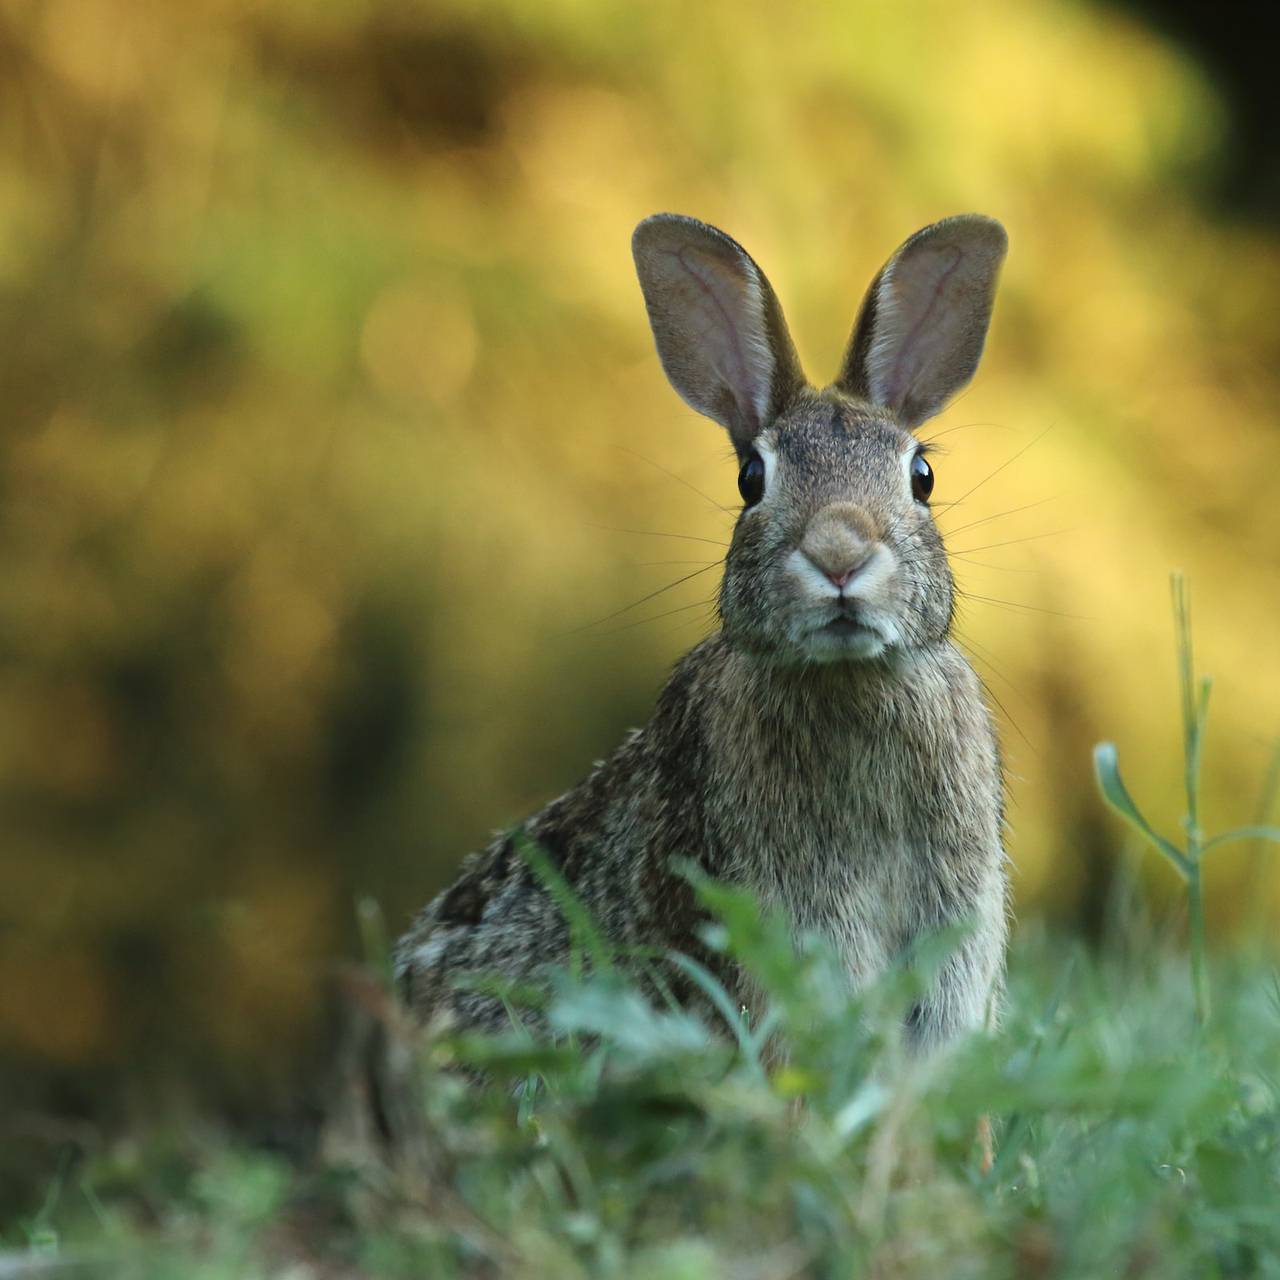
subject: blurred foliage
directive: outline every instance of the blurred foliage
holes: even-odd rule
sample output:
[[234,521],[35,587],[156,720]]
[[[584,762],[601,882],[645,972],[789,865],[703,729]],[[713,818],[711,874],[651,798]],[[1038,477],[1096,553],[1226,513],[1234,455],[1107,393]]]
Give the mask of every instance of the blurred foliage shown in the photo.
[[[1006,1028],[925,1063],[905,1057],[901,1031],[922,977],[945,953],[935,949],[851,1001],[838,956],[818,944],[797,955],[783,923],[763,917],[745,893],[703,887],[721,922],[710,935],[746,966],[760,995],[751,1025],[708,973],[715,1029],[684,1010],[651,1006],[619,970],[554,974],[547,1013],[557,1040],[535,1045],[519,1031],[424,1044],[386,993],[369,1010],[384,1035],[381,1126],[336,1127],[305,1157],[253,1147],[214,1127],[74,1145],[30,1212],[0,1218],[0,1263],[132,1280],[285,1280],[480,1277],[642,1278],[841,1277],[1272,1277],[1280,1267],[1280,1218],[1274,1207],[1280,1168],[1280,987],[1256,957],[1225,956],[1217,977],[1223,1000],[1207,1035],[1195,1029],[1179,961],[1142,909],[1120,913],[1101,952],[1030,926],[1016,947]],[[481,1066],[504,1087],[474,1088],[443,1065]],[[985,1118],[996,1129],[995,1162],[985,1170],[978,1135]],[[769,1027],[784,1038],[785,1054],[769,1052]]]
[[[671,660],[707,630],[714,571],[591,628],[719,552],[734,491],[726,441],[677,402],[654,358],[627,246],[632,225],[657,208],[695,213],[740,237],[774,280],[813,379],[831,376],[863,288],[894,245],[927,220],[971,208],[1001,217],[1013,242],[984,368],[970,391],[940,419],[939,500],[964,499],[945,519],[966,591],[960,631],[1002,705],[1019,907],[1096,920],[1118,849],[1091,787],[1088,748],[1103,732],[1115,736],[1155,820],[1175,821],[1177,744],[1163,591],[1169,566],[1185,567],[1200,604],[1200,666],[1220,674],[1205,822],[1253,805],[1279,725],[1280,504],[1269,500],[1280,396],[1280,243],[1267,229],[1211,220],[1196,199],[1226,126],[1221,105],[1192,63],[1130,18],[1082,4],[991,0],[981,20],[942,1],[801,7],[780,23],[767,5],[558,0],[138,3],[16,0],[0,5],[0,649],[0,1043],[16,1064],[9,1100],[35,1102],[53,1077],[67,1107],[130,1087],[155,1108],[159,1079],[260,1100],[288,1087],[317,1030],[319,976],[349,942],[354,897],[374,894],[399,926],[489,829],[519,818],[568,784],[645,714]],[[1275,905],[1279,882],[1247,850],[1213,868],[1206,894],[1215,924]]]

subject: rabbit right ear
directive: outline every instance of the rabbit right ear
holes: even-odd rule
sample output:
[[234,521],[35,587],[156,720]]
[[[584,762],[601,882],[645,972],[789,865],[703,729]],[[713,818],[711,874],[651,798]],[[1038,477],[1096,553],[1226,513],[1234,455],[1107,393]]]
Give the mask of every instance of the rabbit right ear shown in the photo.
[[962,215],[941,220],[917,232],[902,245],[872,283],[862,307],[836,387],[894,414],[910,430],[940,410],[973,376],[980,358],[991,315],[997,277],[1007,249],[1007,235],[998,221],[979,215]]
[[725,426],[739,454],[747,452],[755,439],[805,382],[779,306],[767,279],[747,253],[726,234],[694,219],[671,214],[657,214],[640,223],[633,236],[633,254],[660,360],[673,387],[691,407]]

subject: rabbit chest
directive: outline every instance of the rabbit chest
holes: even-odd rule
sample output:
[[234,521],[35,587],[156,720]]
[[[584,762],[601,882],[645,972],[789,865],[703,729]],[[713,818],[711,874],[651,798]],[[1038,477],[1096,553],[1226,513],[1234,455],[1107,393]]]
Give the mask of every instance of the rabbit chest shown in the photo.
[[818,932],[836,943],[856,984],[878,975],[920,934],[1003,910],[1003,854],[1000,839],[999,771],[991,728],[971,672],[934,665],[920,671],[834,672],[775,678],[748,706],[738,701],[724,708],[713,736],[713,752],[723,784],[712,826],[719,832],[727,872],[789,918],[797,934]]

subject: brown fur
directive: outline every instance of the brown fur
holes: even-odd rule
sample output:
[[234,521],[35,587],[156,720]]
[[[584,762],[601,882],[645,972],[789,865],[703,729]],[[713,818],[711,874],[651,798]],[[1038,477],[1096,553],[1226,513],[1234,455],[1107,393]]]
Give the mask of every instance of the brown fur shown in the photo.
[[[954,594],[942,540],[926,505],[913,499],[907,466],[917,445],[908,430],[967,382],[981,352],[1004,241],[997,223],[978,217],[947,219],[909,239],[872,284],[838,384],[820,393],[804,384],[777,300],[759,268],[729,236],[689,219],[660,214],[638,227],[634,252],[660,356],[679,394],[727,428],[742,459],[760,453],[768,475],[763,499],[739,515],[719,594],[722,628],[679,661],[650,719],[584,780],[530,819],[523,830],[541,846],[613,942],[705,954],[698,940],[699,911],[687,881],[672,870],[672,858],[689,858],[714,877],[749,887],[801,934],[817,931],[836,945],[854,988],[873,979],[923,935],[962,922],[972,927],[910,1019],[912,1037],[924,1047],[985,1022],[1000,986],[1006,931],[1006,874],[1002,838],[1002,786],[995,737],[976,676],[948,638]],[[425,1021],[447,1015],[468,1025],[498,1026],[507,1018],[498,1000],[454,987],[454,978],[488,972],[522,979],[568,957],[569,928],[510,836],[467,861],[459,879],[426,908],[398,950],[398,968],[412,1007]],[[754,994],[731,967],[721,975],[745,1004]]]

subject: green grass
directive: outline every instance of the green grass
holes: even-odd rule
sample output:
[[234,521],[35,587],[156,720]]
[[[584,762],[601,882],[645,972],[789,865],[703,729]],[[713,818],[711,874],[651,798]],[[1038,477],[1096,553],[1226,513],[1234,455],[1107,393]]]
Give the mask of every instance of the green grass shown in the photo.
[[[559,977],[549,1008],[556,1040],[536,1046],[518,1033],[439,1044],[399,1068],[402,1149],[388,1153],[372,1140],[289,1161],[241,1146],[227,1133],[171,1135],[104,1151],[52,1187],[42,1211],[8,1227],[9,1259],[85,1262],[92,1275],[241,1280],[312,1275],[576,1277],[1280,1275],[1280,983],[1260,961],[1219,958],[1215,1017],[1209,1031],[1197,1027],[1182,959],[1138,916],[1106,955],[1088,954],[1072,942],[1026,930],[1013,954],[1007,1018],[996,1037],[977,1038],[923,1069],[906,1061],[896,1031],[918,979],[903,971],[851,1005],[831,958],[818,947],[801,957],[741,896],[720,892],[720,942],[751,967],[769,994],[768,1016],[791,1047],[785,1062],[769,1060],[755,1035],[718,1036],[689,1014],[650,1005],[616,973]],[[443,1066],[479,1065],[507,1085],[538,1079],[518,1100],[508,1088],[471,1089]],[[974,1136],[980,1115],[994,1115],[999,1143],[994,1171],[983,1175]]]
[[1202,1026],[1208,1022],[1211,1006],[1206,954],[1202,867],[1204,856],[1214,848],[1236,841],[1280,843],[1280,828],[1262,823],[1273,805],[1280,750],[1279,745],[1258,808],[1259,822],[1206,837],[1200,823],[1200,766],[1212,684],[1210,676],[1195,676],[1189,595],[1182,573],[1174,572],[1171,581],[1181,692],[1186,809],[1181,845],[1158,834],[1133,800],[1120,775],[1117,751],[1112,743],[1099,743],[1094,752],[1095,771],[1101,793],[1108,805],[1174,866],[1186,888],[1190,930],[1189,961],[1197,1018]]

